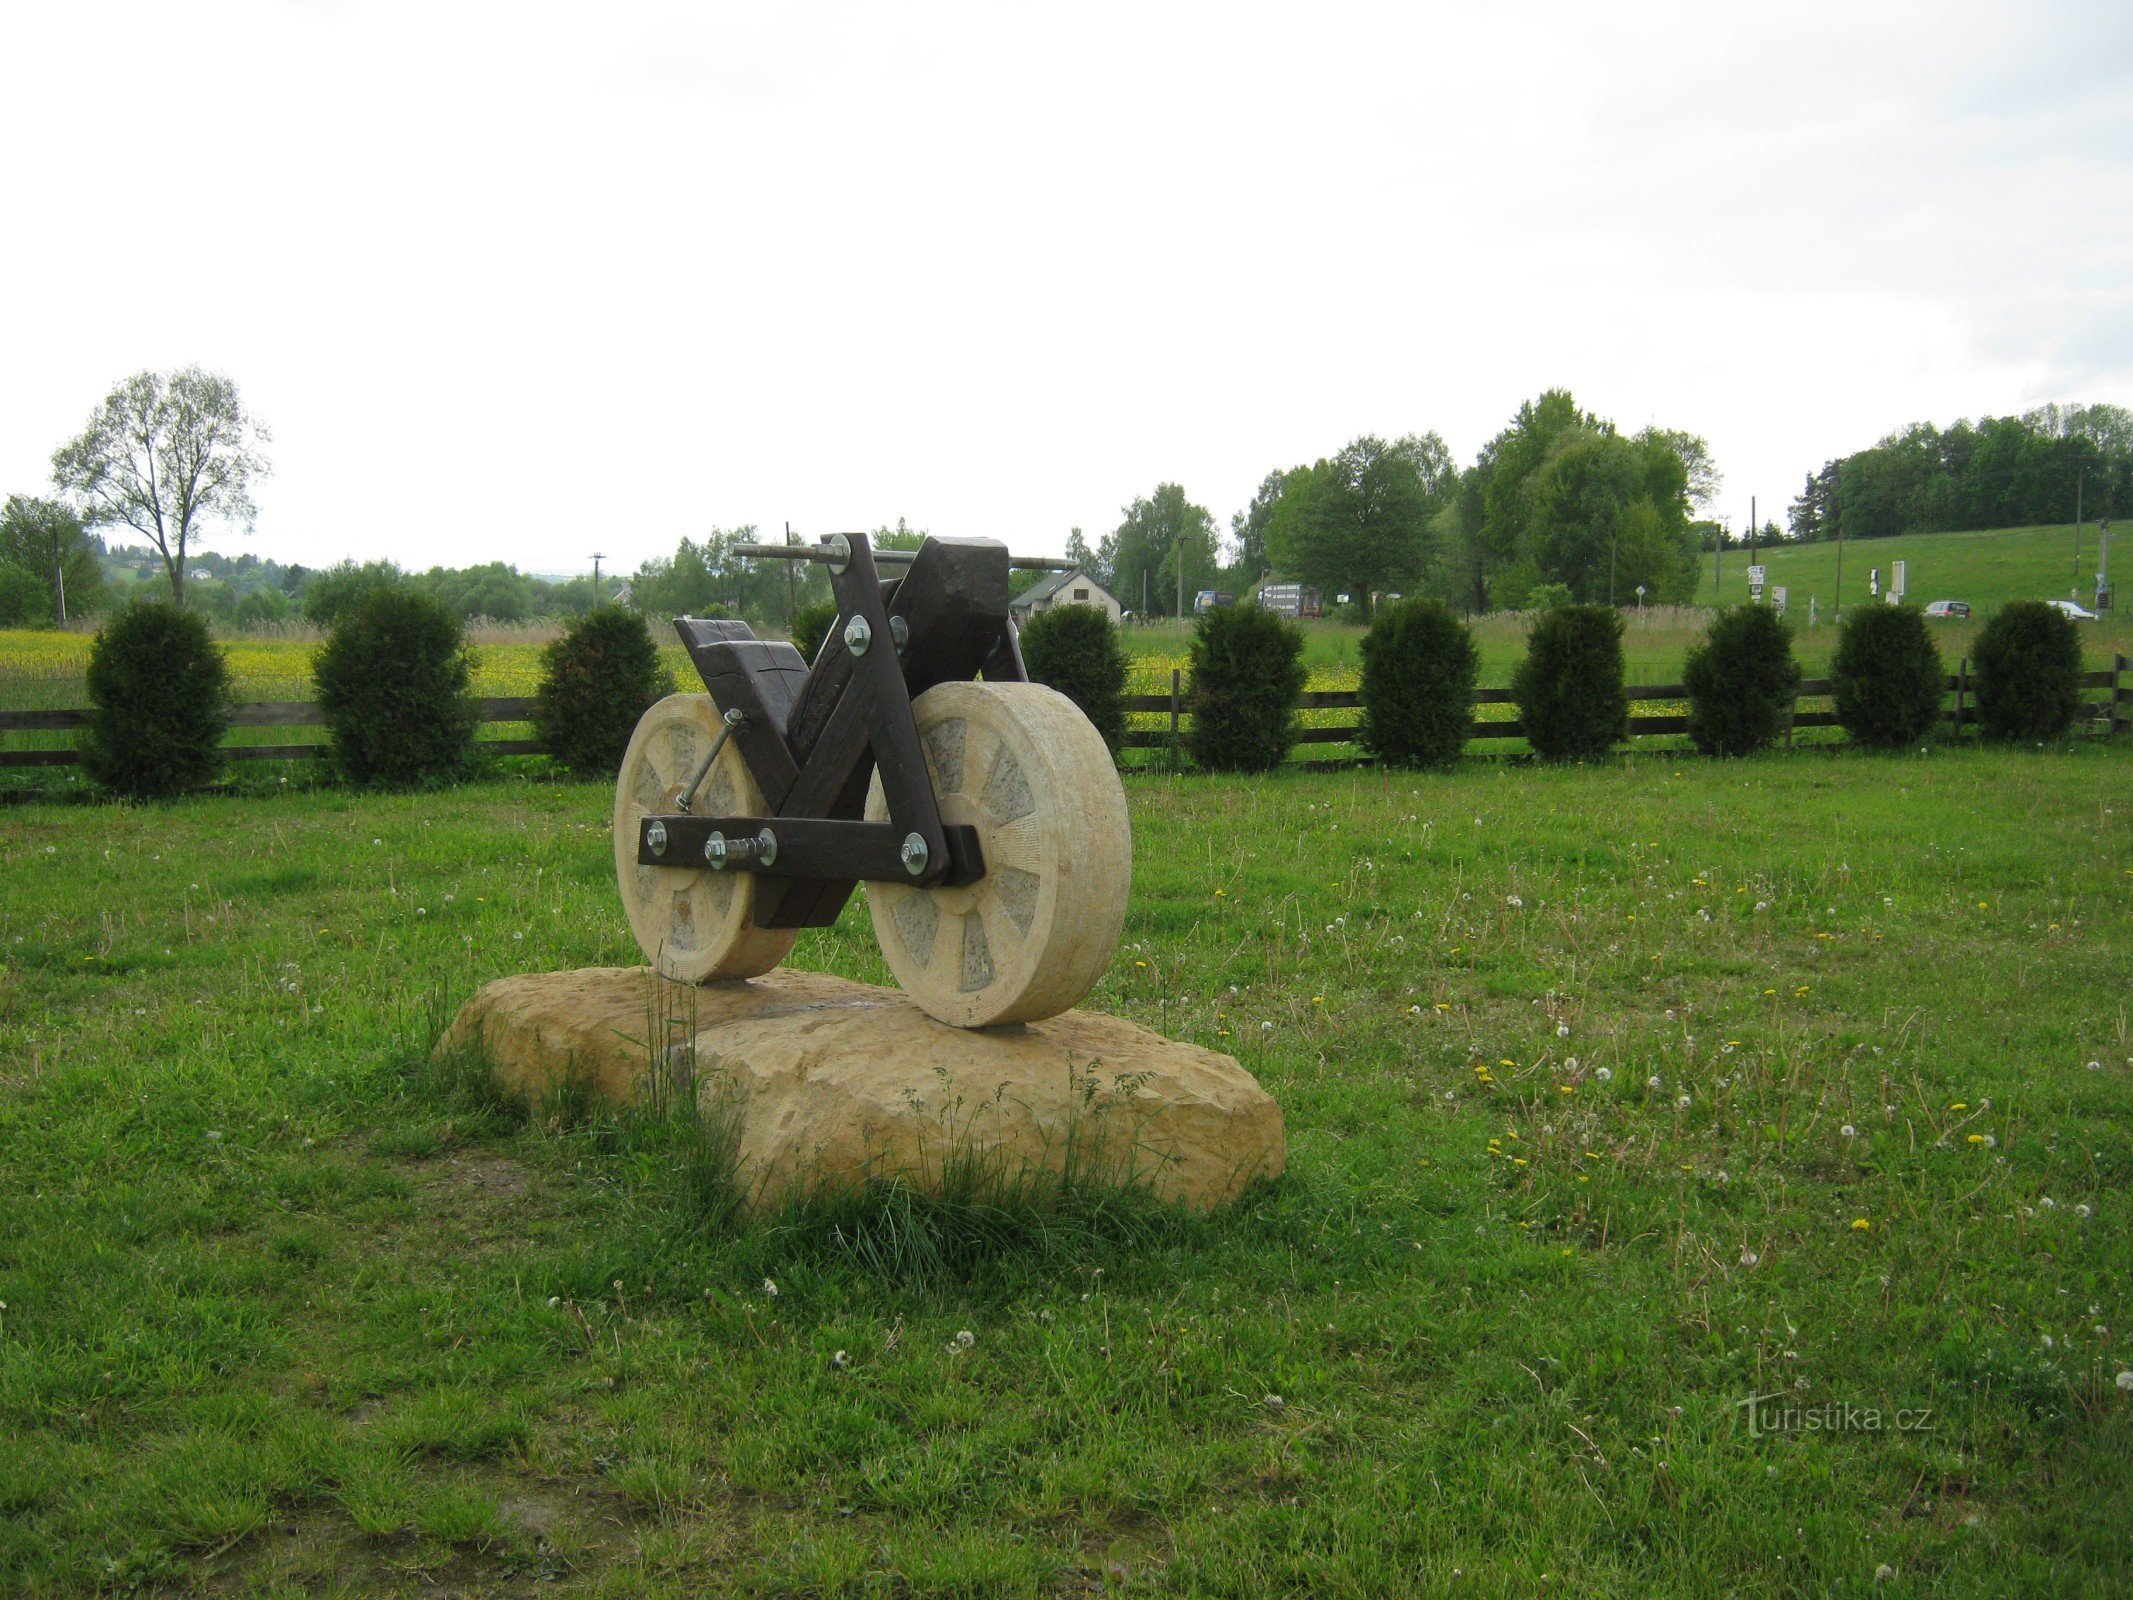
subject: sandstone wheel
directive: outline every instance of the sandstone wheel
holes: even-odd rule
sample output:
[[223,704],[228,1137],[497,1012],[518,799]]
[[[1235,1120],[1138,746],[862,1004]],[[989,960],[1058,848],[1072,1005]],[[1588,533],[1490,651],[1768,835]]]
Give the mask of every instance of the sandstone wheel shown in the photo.
[[[653,705],[639,721],[623,759],[616,794],[613,837],[618,884],[630,926],[646,956],[664,975],[687,984],[752,977],[774,969],[791,951],[798,930],[762,930],[752,925],[756,875],[738,870],[714,871],[702,864],[646,867],[636,862],[639,821],[647,814],[671,813],[720,732],[721,716],[708,694],[674,694]],[[765,815],[765,803],[737,747],[730,740],[698,790],[691,809],[698,815]]]
[[[1085,996],[1108,966],[1123,925],[1131,874],[1131,839],[1123,789],[1109,751],[1093,726],[1065,695],[1037,684],[949,682],[926,691],[913,705],[944,823],[977,827],[987,871],[975,884],[923,889],[903,884],[869,882],[865,889],[882,955],[904,991],[926,1012],[951,1025],[973,1028],[1041,1020],[1069,1009]],[[868,798],[867,818],[885,821],[887,805],[877,776]]]

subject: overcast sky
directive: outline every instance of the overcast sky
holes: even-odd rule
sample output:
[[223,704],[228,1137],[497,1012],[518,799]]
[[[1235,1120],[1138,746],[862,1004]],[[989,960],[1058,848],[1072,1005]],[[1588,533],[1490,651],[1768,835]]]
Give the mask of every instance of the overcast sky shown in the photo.
[[1909,421],[2015,411],[2050,399],[2133,402],[2133,4],[2066,3],[1162,5],[891,5],[23,4],[0,15],[0,492],[49,492],[49,458],[124,373],[195,362],[228,373],[276,436],[255,534],[209,543],[315,565],[344,556],[577,571],[594,549],[626,568],[716,524],[818,532],[894,521],[1056,552],[1072,526],[1108,530],[1127,501],[1173,479],[1226,522],[1267,471],[1327,455],[1357,433],[1439,432],[1464,464],[1524,399],[1555,385],[1629,429],[1656,422],[1705,434],[1726,477],[1717,513],[1742,527],[1751,493],[1779,520],[1806,472]]

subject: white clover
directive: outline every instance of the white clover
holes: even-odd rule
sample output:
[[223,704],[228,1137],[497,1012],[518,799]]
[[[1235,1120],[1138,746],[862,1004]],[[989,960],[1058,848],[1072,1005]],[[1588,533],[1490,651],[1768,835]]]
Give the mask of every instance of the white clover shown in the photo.
[[831,1356],[831,1366],[836,1369],[843,1369],[850,1367],[850,1358],[847,1351],[839,1349]]
[[772,1279],[766,1277],[762,1282],[761,1287],[763,1294],[774,1299],[779,1293],[778,1287]]
[[1759,1254],[1751,1249],[1743,1249],[1739,1257],[1739,1261],[1742,1266],[1751,1268],[1759,1264]]
[[1570,1025],[1566,1022],[1558,1022],[1556,1029],[1556,1033],[1559,1038],[1566,1038],[1570,1036],[1571,1030]]

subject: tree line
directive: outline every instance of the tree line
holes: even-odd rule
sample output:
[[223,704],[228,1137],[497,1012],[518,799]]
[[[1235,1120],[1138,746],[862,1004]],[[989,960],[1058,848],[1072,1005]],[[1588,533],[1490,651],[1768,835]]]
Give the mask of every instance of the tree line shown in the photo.
[[1318,585],[1331,604],[1343,593],[1363,618],[1385,595],[1429,595],[1467,611],[1522,607],[1551,599],[1623,604],[1639,591],[1653,603],[1684,603],[1694,595],[1700,550],[1716,532],[1694,516],[1715,494],[1720,481],[1705,441],[1684,431],[1652,428],[1626,435],[1611,421],[1580,408],[1569,391],[1551,390],[1528,402],[1462,471],[1439,435],[1363,436],[1314,463],[1269,471],[1246,508],[1232,516],[1227,549],[1218,549],[1214,517],[1172,482],[1124,507],[1121,523],[1092,546],[1076,528],[1066,552],[1141,615],[1174,616],[1204,586],[1244,592],[1267,578]]
[[1790,511],[1791,532],[1796,539],[1870,538],[1917,532],[2036,526],[2133,514],[2133,410],[2110,404],[2063,406],[2053,404],[2015,416],[1960,420],[1946,429],[1919,421],[1865,449],[1830,461],[1809,477]]

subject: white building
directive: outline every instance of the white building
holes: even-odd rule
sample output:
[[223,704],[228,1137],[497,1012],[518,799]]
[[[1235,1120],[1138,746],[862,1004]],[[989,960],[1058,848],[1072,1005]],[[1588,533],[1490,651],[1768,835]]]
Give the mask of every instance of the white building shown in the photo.
[[1058,605],[1079,604],[1093,605],[1105,611],[1115,624],[1121,620],[1124,608],[1108,590],[1078,568],[1050,574],[1027,591],[1011,600],[1011,611],[1018,623],[1027,621],[1034,615]]

